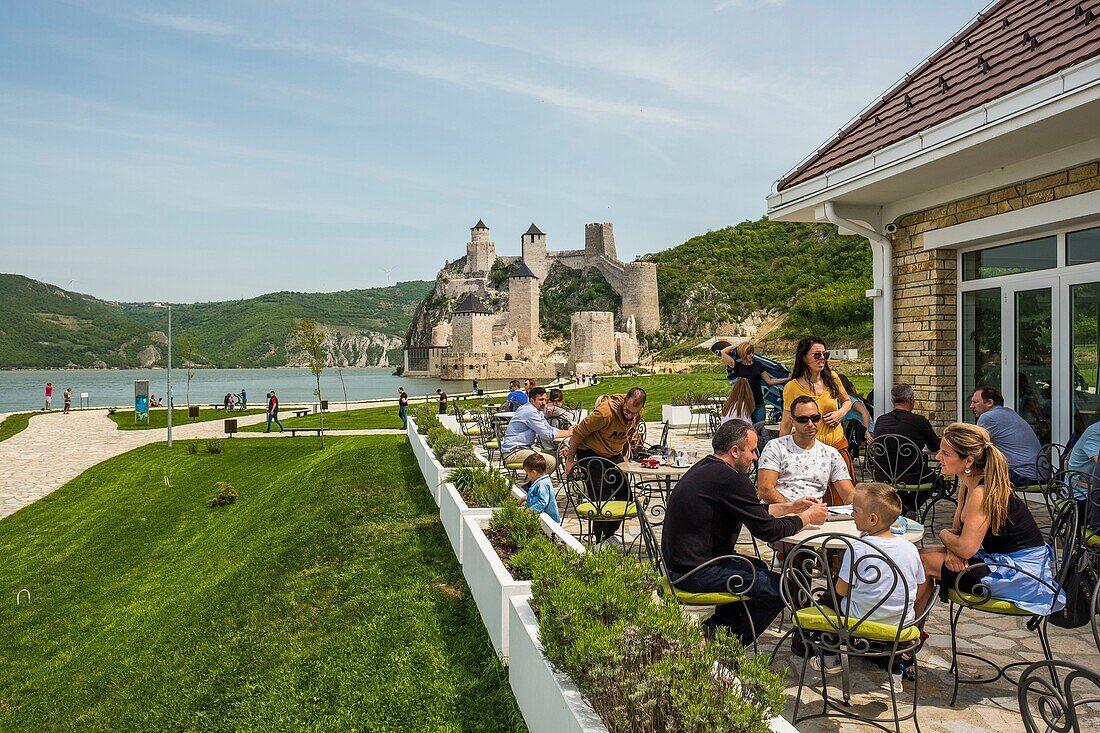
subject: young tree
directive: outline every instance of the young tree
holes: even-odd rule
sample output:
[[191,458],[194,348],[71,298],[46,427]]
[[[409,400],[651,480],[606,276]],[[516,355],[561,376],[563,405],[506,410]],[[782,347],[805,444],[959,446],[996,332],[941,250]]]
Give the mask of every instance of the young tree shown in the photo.
[[[290,334],[292,342],[305,360],[316,381],[316,388],[314,392],[320,404],[322,398],[321,393],[320,376],[326,364],[327,353],[324,348],[325,333],[315,320],[308,318],[301,318]],[[324,413],[323,409],[320,413],[320,427],[321,447],[324,448],[324,426],[323,421]]]
[[189,386],[194,373],[193,367],[200,341],[199,337],[193,336],[181,336],[176,339],[178,347],[179,355],[181,362],[186,369],[186,375],[187,379],[186,388],[186,401],[188,406],[190,406],[189,395]]

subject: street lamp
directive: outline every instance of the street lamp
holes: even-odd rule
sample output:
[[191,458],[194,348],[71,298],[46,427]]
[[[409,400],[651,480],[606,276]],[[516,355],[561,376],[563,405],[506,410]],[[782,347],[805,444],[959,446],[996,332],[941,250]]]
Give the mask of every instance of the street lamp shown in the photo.
[[168,312],[168,330],[167,335],[168,345],[167,368],[167,396],[168,400],[167,423],[167,447],[172,448],[172,434],[173,404],[171,381],[172,345],[172,332],[171,303],[163,304],[158,302],[153,304],[153,307],[160,308],[166,308]]

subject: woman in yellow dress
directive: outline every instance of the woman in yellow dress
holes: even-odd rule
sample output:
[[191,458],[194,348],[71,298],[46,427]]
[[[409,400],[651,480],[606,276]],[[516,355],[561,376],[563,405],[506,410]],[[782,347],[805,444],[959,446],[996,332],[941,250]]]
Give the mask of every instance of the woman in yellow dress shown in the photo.
[[829,353],[823,340],[813,335],[798,341],[792,374],[783,391],[784,408],[779,435],[789,435],[792,430],[791,404],[799,396],[806,395],[814,399],[822,415],[822,421],[816,439],[837,449],[845,460],[850,475],[854,475],[852,462],[841,422],[845,414],[851,409],[852,403],[837,374],[831,370],[828,363]]

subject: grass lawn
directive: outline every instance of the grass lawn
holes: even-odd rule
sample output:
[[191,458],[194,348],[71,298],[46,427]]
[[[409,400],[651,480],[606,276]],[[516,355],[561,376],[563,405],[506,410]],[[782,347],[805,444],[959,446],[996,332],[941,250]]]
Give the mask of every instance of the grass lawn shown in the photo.
[[38,413],[34,412],[12,413],[0,423],[0,442],[9,438],[21,432],[27,428],[31,418]]
[[[501,666],[497,662],[406,441],[398,436],[332,438],[323,452],[314,441],[225,441],[223,453],[189,455],[183,440],[170,450],[161,444],[147,446],[95,466],[54,493],[2,520],[0,585],[8,592],[29,588],[31,601],[0,614],[5,650],[0,671],[0,731],[512,731],[525,729]],[[240,494],[236,505],[215,509],[206,506],[217,481],[230,481]]]
[[[369,408],[345,411],[340,407],[335,409],[330,401],[330,410],[324,414],[324,426],[326,430],[357,429],[402,429],[396,406]],[[320,427],[320,414],[311,414],[297,418],[288,416],[292,413],[280,412],[280,421],[287,427]],[[259,424],[241,427],[242,432],[263,432],[266,427],[266,421]]]
[[[179,426],[189,424],[257,414],[265,412],[263,408],[250,409],[242,411],[232,411],[227,414],[224,410],[216,409],[209,407],[201,407],[199,411],[199,417],[193,419],[188,417],[188,409],[184,408],[173,408],[173,426]],[[117,412],[109,417],[121,430],[135,430],[167,428],[168,409],[153,409],[148,412],[149,418],[147,422],[135,423],[135,415],[133,410]]]

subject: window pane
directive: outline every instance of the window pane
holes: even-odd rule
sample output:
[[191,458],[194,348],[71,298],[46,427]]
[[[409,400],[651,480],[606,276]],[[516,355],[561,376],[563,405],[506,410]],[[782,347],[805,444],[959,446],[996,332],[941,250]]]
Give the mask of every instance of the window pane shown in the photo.
[[1100,261],[1100,227],[1067,234],[1067,265],[1075,265],[1096,262]]
[[1070,380],[1073,387],[1071,393],[1071,431],[1078,434],[1098,419],[1097,411],[1100,406],[1098,371],[1100,364],[1100,283],[1089,283],[1070,287],[1071,313],[1071,369]]
[[1017,292],[1015,296],[1015,350],[1017,365],[1016,411],[1034,430],[1041,444],[1051,443],[1052,322],[1052,292],[1050,287]]
[[970,398],[977,386],[988,385],[1001,389],[1001,315],[1000,288],[963,292],[962,338],[963,360],[963,411],[966,419],[973,422],[973,416],[966,407]]
[[1007,275],[1053,268],[1057,266],[1057,239],[1053,236],[969,252],[963,254],[963,280],[970,280]]

